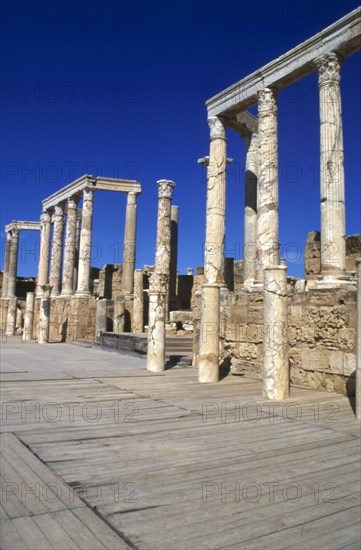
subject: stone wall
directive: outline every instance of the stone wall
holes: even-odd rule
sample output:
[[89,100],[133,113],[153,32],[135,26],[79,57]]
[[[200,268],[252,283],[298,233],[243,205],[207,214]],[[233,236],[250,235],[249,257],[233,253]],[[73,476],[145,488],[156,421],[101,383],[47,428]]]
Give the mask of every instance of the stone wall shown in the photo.
[[[290,375],[291,383],[317,390],[335,391],[345,394],[352,394],[354,390],[354,375],[356,364],[356,291],[336,290],[311,290],[307,292],[295,292],[289,284],[288,311],[288,332]],[[228,292],[222,297],[221,314],[222,323],[221,328],[222,357],[230,362],[231,372],[261,379],[264,326],[263,327],[263,292],[242,292]],[[267,331],[273,328],[267,326]]]
[[[316,231],[308,233],[304,254],[305,278],[309,280],[312,279],[317,279],[321,271],[321,251],[320,232]],[[354,273],[356,270],[355,261],[357,257],[360,257],[361,253],[361,235],[351,235],[346,237],[346,271]],[[333,252],[331,247],[329,254],[331,258]]]
[[57,297],[51,299],[50,310],[50,330],[49,337],[50,341],[57,342],[80,340],[95,340],[95,321],[96,301],[94,297]]

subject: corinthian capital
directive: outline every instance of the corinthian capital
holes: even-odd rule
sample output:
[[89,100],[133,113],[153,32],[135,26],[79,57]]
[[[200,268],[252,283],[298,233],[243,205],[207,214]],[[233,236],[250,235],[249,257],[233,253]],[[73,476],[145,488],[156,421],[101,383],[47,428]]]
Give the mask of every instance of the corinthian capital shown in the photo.
[[277,111],[277,104],[278,90],[269,88],[265,88],[258,91],[258,112],[261,113],[270,111],[276,113]]
[[172,197],[172,193],[175,186],[174,182],[170,180],[159,180],[157,181],[158,189],[158,198],[166,198],[171,199]]
[[226,128],[225,120],[221,117],[213,116],[208,118],[208,123],[210,130],[210,138],[225,138],[225,134]]
[[320,57],[315,59],[313,63],[318,73],[318,79],[320,85],[324,82],[331,81],[340,82],[340,70],[343,63],[342,57],[338,54],[334,52],[330,52]]

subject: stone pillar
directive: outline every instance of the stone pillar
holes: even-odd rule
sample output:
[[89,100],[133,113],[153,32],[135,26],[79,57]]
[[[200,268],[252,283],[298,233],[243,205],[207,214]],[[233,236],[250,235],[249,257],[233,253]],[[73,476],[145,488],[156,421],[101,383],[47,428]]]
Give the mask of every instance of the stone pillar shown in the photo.
[[341,109],[340,80],[340,71],[342,63],[341,57],[333,52],[329,52],[314,61],[318,74],[318,81],[320,105],[320,179],[321,201],[321,274],[326,275],[344,274],[345,269],[346,249],[345,232],[345,216],[343,135]]
[[10,336],[14,335],[15,329],[17,310],[17,298],[14,296],[10,297],[9,296],[8,303],[7,315],[6,328],[6,336]]
[[125,296],[119,296],[114,299],[114,313],[113,332],[116,334],[120,334],[124,332],[125,318]]
[[10,262],[11,248],[11,235],[10,231],[6,231],[6,245],[4,263],[3,279],[2,294],[2,298],[7,298],[8,284],[9,266]]
[[54,225],[51,257],[50,280],[50,284],[53,288],[52,296],[58,296],[60,293],[62,262],[63,243],[64,221],[64,206],[60,204],[55,206],[54,212],[52,219]]
[[106,299],[98,299],[96,302],[96,337],[102,336],[101,335],[101,334],[107,331],[107,304],[108,300]]
[[9,260],[8,278],[7,287],[7,297],[15,297],[16,285],[17,266],[18,256],[19,231],[20,229],[14,228],[10,230],[11,236],[11,240]]
[[205,275],[207,283],[224,283],[224,253],[225,231],[226,191],[226,146],[225,125],[220,117],[210,117],[208,121],[210,129],[210,151],[209,162],[207,172],[207,195],[206,220],[205,267]]
[[258,171],[258,135],[252,132],[247,139],[246,169],[245,180],[245,205],[244,228],[244,281],[251,280],[255,280],[256,276],[257,246],[257,193]]
[[23,313],[20,306],[16,308],[16,315],[15,330],[15,334],[20,335],[22,335],[22,327],[23,317]]
[[73,294],[74,280],[74,270],[75,258],[76,240],[77,218],[77,205],[78,199],[75,197],[69,197],[68,203],[66,229],[64,258],[63,279],[62,290],[61,294],[69,296]]
[[169,285],[169,297],[168,299],[169,305],[173,302],[177,303],[177,295],[176,291],[177,285],[177,272],[178,250],[178,230],[179,208],[178,206],[172,205],[171,208],[171,239],[170,262]]
[[38,271],[37,289],[36,293],[39,297],[41,293],[41,286],[48,284],[49,261],[50,259],[50,248],[51,226],[51,221],[49,213],[47,211],[43,211],[40,218],[40,251]]
[[195,296],[193,312],[194,316],[193,323],[193,352],[192,365],[194,368],[198,368],[199,362],[199,354],[200,332],[200,319],[199,321],[202,296],[202,291],[198,289],[195,293]]
[[33,336],[33,322],[34,318],[35,296],[35,292],[27,292],[26,297],[26,306],[24,318],[24,328],[22,338],[24,342],[32,340]]
[[264,327],[263,350],[263,396],[272,400],[283,400],[289,396],[289,375],[288,352],[287,321],[287,285],[286,266],[276,266],[272,268],[266,268],[264,272]]
[[355,410],[356,418],[361,419],[361,258],[356,259],[357,291],[357,324],[356,347],[356,377],[355,400]]
[[263,282],[263,269],[270,267],[277,266],[279,262],[279,232],[278,209],[278,153],[277,130],[277,90],[266,88],[258,92],[258,124],[259,158],[257,202],[257,249],[258,257],[256,278],[258,282]]
[[[77,216],[76,225],[76,241],[74,257],[74,266],[73,287],[73,292],[75,292],[77,288],[78,273],[79,253],[80,242],[81,224],[81,218]],[[81,213],[81,209],[77,209],[78,215],[80,210]]]
[[149,301],[148,344],[147,369],[155,372],[159,372],[165,370],[165,323],[167,312],[167,304],[169,284],[169,278],[171,251],[171,202],[173,190],[175,186],[175,182],[168,180],[158,180],[158,212],[157,229],[156,252],[154,274],[150,277]]
[[132,333],[144,333],[144,310],[143,287],[143,273],[141,269],[136,269],[134,275],[134,292],[133,315],[133,322]]
[[127,197],[126,216],[124,237],[123,258],[123,265],[122,288],[123,294],[126,296],[132,295],[134,288],[134,274],[136,255],[136,241],[137,203],[137,193],[133,192],[128,192]]
[[207,283],[202,286],[202,296],[199,345],[198,376],[198,381],[204,383],[219,382],[219,349],[220,327],[220,292],[221,284],[217,283]]
[[40,344],[49,343],[50,319],[50,301],[51,285],[42,285],[41,288],[39,319],[38,343]]
[[78,277],[78,281],[76,294],[80,296],[90,295],[90,290],[89,286],[90,282],[91,244],[92,246],[92,229],[93,207],[93,196],[94,190],[91,188],[85,188],[83,192],[82,224],[81,230],[79,254]]
[[148,333],[147,360],[147,370],[154,372],[161,372],[165,370],[165,307],[167,295],[168,279],[168,275],[159,272],[155,272],[150,275],[149,298],[149,310]]

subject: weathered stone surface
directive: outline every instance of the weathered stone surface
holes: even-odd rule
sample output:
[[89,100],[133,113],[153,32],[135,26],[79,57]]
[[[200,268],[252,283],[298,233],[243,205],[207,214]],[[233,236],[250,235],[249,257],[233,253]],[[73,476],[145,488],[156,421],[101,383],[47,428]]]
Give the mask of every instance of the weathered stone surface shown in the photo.
[[133,294],[134,286],[134,273],[136,257],[136,234],[137,212],[137,193],[133,192],[128,192],[127,197],[126,218],[124,235],[123,258],[123,292],[125,296],[129,296]]
[[26,298],[26,307],[24,317],[24,328],[22,336],[22,340],[25,342],[27,341],[31,341],[33,337],[33,326],[34,318],[35,296],[35,292],[28,292]]

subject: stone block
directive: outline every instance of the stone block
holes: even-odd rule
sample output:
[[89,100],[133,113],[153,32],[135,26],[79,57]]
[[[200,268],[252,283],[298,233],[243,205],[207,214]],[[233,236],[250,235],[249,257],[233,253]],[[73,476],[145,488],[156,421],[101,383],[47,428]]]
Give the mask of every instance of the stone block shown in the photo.
[[328,355],[327,351],[314,349],[312,350],[305,348],[302,351],[302,368],[307,371],[327,371],[329,367],[328,360]]
[[348,328],[342,328],[338,330],[338,336],[337,334],[338,341],[338,345],[341,350],[348,351],[355,349],[356,341],[356,332],[354,329]]
[[356,368],[356,355],[351,353],[344,353],[344,354],[343,374],[346,376],[350,376],[355,372]]

